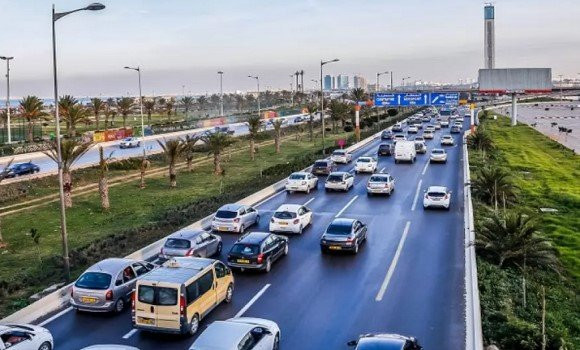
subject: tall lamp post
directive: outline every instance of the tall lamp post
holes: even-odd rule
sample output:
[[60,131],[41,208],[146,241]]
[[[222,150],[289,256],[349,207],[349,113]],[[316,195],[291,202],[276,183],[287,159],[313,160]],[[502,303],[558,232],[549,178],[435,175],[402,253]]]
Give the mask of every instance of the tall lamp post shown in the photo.
[[323,81],[323,66],[330,63],[337,62],[340,60],[336,58],[335,59],[326,61],[321,60],[320,63],[320,91],[321,95],[320,98],[320,111],[322,130],[322,146],[323,156],[325,153],[325,129],[324,108],[324,104]]
[[93,3],[85,7],[61,13],[56,12],[54,3],[52,7],[52,40],[53,62],[53,78],[54,92],[55,114],[55,121],[57,152],[57,159],[59,186],[61,221],[61,229],[63,252],[64,272],[66,280],[70,280],[70,260],[68,250],[68,237],[66,223],[66,209],[64,201],[63,176],[62,154],[61,150],[60,129],[60,123],[58,97],[57,61],[56,46],[56,30],[55,25],[57,20],[72,13],[82,11],[96,11],[105,9],[105,5],[98,3]]
[[379,80],[380,76],[385,74],[389,74],[389,71],[384,71],[386,72],[381,72],[376,74],[376,81],[375,92],[378,92],[379,90],[380,84]]
[[224,109],[223,90],[223,76],[224,72],[223,71],[219,71],[217,72],[220,77],[220,116],[224,116]]
[[248,77],[256,80],[257,84],[257,95],[258,111],[258,115],[261,119],[261,115],[260,98],[260,89],[259,76],[256,76],[248,75]]
[[393,71],[390,71],[390,90],[392,91],[394,90],[393,81]]
[[124,69],[135,70],[138,74],[138,80],[139,94],[140,108],[141,122],[142,132],[141,133],[143,148],[145,151],[144,128],[144,124],[143,103],[142,87],[141,78],[141,71],[140,66],[134,67],[125,66]]
[[6,75],[7,83],[7,96],[6,100],[7,126],[7,133],[8,141],[9,145],[12,141],[11,134],[11,120],[10,99],[10,60],[14,59],[14,57],[2,56],[0,56],[0,60],[5,60],[7,64],[7,71]]

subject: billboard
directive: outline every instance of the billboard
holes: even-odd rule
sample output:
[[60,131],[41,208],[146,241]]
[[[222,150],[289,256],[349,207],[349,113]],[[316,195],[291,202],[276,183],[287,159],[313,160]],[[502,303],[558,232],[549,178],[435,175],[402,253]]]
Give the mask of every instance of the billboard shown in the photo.
[[507,68],[503,69],[480,69],[478,81],[479,83],[479,93],[485,93],[501,94],[512,93],[547,93],[552,91],[552,76],[550,68]]
[[374,105],[378,107],[383,106],[427,106],[431,105],[442,106],[453,106],[458,105],[459,99],[459,93],[455,92],[442,92],[420,93],[385,93],[377,92],[375,95]]

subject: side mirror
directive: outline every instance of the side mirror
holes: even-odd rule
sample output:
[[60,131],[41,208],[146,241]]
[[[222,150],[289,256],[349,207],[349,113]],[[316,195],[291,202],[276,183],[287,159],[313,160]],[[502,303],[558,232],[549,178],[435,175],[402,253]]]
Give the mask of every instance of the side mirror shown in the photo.
[[347,346],[356,346],[358,342],[356,341],[358,340],[352,340],[348,342],[347,341]]
[[116,286],[121,286],[123,283],[124,282],[120,280],[116,280],[115,285]]

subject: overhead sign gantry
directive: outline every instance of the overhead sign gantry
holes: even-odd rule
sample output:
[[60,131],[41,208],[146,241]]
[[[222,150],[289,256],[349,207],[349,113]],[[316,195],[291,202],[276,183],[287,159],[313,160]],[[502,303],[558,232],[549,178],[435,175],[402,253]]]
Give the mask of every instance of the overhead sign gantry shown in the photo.
[[440,92],[418,93],[379,93],[381,92],[375,94],[374,104],[378,107],[388,107],[411,106],[457,106],[459,103],[459,92]]

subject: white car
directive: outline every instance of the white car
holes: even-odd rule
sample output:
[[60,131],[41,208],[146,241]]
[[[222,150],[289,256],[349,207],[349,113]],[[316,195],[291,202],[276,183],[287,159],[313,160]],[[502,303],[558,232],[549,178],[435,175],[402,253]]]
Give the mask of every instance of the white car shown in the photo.
[[10,325],[0,325],[0,349],[21,350],[51,350],[54,346],[53,338],[50,332],[44,328],[39,326],[24,324],[12,324]]
[[334,190],[340,190],[347,191],[353,187],[354,181],[354,176],[347,172],[331,172],[327,178],[325,184],[325,191]]
[[243,317],[233,318],[223,321],[215,321],[207,327],[199,337],[194,342],[188,350],[236,350],[240,349],[249,350],[277,350],[280,346],[280,330],[278,326],[275,322],[266,319]]
[[423,201],[423,205],[424,209],[435,208],[443,208],[448,210],[450,206],[451,191],[449,191],[447,187],[441,186],[431,186],[425,191],[425,195]]
[[443,147],[443,145],[448,145],[453,146],[454,144],[454,140],[452,136],[450,135],[445,135],[443,136],[442,137],[440,143]]
[[127,137],[120,142],[119,147],[123,149],[123,148],[127,148],[140,147],[141,143],[141,141],[135,137]]
[[260,218],[259,212],[255,208],[240,204],[235,203],[224,205],[218,209],[213,218],[211,224],[211,228],[213,231],[224,232],[231,232],[244,233],[245,229],[253,225],[258,225]]
[[439,162],[446,163],[447,159],[447,154],[445,150],[440,148],[438,149],[434,149],[431,151],[430,158],[430,163],[432,163]]
[[449,127],[449,121],[447,120],[441,120],[440,123],[441,127]]
[[377,159],[373,157],[364,156],[358,158],[355,165],[355,171],[356,173],[367,172],[372,173],[376,172],[378,165]]
[[393,137],[393,142],[396,144],[397,141],[404,141],[406,140],[406,136],[403,134],[395,134]]
[[435,132],[435,130],[436,130],[434,125],[429,125],[425,127],[425,130],[428,131]]
[[434,129],[436,130],[440,130],[441,128],[441,124],[440,122],[436,122],[435,124],[434,122]]
[[269,228],[269,232],[290,232],[298,234],[302,234],[304,228],[305,228],[312,223],[312,211],[305,206],[297,204],[282,204],[274,213],[270,221]]
[[331,160],[335,163],[339,163],[346,164],[351,162],[352,160],[352,154],[346,151],[341,149],[342,150],[336,150],[332,153],[331,158]]
[[395,180],[390,174],[382,173],[380,174],[376,174],[372,175],[367,183],[367,195],[378,194],[386,194],[391,195],[395,188]]
[[408,127],[408,133],[417,133],[418,131],[418,127],[414,125],[412,125]]
[[285,187],[286,191],[290,192],[298,191],[302,191],[308,193],[313,189],[316,189],[318,184],[318,178],[311,173],[305,172],[295,172],[290,175],[287,180]]
[[434,138],[434,134],[433,131],[429,130],[425,130],[423,133],[423,138],[426,139],[432,139]]

